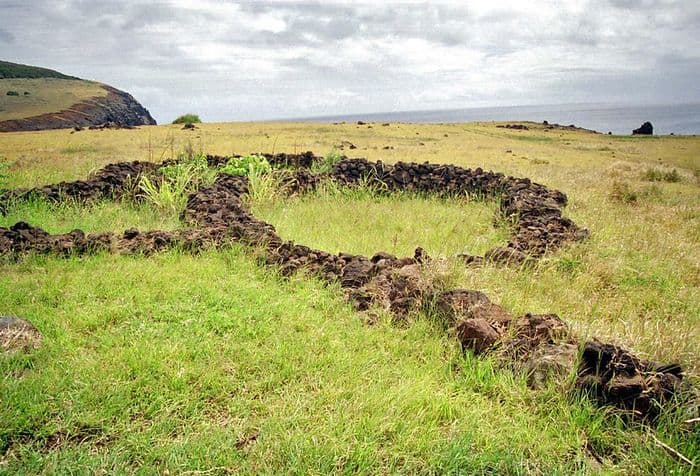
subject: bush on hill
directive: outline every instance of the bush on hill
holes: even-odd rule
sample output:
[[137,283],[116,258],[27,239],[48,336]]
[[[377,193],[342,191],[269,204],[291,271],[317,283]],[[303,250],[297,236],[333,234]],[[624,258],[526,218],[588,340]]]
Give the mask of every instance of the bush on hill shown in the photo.
[[202,122],[198,115],[189,113],[180,116],[173,121],[172,124],[187,124],[200,123]]

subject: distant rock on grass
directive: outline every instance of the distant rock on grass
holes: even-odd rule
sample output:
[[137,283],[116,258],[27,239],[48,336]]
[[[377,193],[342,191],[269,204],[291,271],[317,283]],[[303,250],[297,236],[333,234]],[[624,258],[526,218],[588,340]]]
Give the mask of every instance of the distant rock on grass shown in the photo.
[[653,135],[653,126],[651,123],[647,121],[642,124],[639,128],[633,130],[632,133],[634,135]]

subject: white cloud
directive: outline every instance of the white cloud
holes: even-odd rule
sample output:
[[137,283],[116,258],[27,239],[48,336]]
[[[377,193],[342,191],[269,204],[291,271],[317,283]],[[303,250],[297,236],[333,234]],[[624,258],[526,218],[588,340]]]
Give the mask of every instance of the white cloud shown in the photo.
[[111,2],[103,1],[6,0],[1,3],[0,58],[51,67],[70,74],[102,81],[133,93],[161,121],[167,121],[186,110],[198,112],[209,120],[239,120],[411,109],[586,101],[633,102],[700,101],[700,89],[688,87],[700,72],[700,3],[687,1],[569,0],[434,2],[372,2],[241,2],[168,0]]

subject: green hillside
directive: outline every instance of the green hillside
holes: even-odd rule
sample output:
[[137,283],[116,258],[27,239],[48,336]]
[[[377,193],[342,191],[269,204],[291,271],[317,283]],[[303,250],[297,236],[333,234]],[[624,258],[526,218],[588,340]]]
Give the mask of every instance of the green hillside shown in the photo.
[[0,61],[0,78],[26,78],[30,79],[37,78],[47,78],[70,79],[80,79],[75,77],[66,75],[50,69],[20,64],[4,61]]
[[0,61],[0,132],[86,127],[108,123],[135,126],[156,123],[148,111],[129,94],[102,83],[66,75],[50,69]]

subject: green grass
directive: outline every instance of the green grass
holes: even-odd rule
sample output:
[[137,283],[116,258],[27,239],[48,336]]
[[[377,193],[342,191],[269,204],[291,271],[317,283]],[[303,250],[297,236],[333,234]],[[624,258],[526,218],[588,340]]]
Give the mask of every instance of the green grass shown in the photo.
[[76,143],[78,144],[71,144],[61,149],[61,153],[66,155],[79,154],[88,154],[97,152],[97,149],[90,145],[86,144]]
[[[273,269],[259,266],[252,251],[236,248],[189,255],[174,250],[147,258],[105,255],[65,259],[46,257],[0,260],[0,313],[27,317],[44,333],[44,346],[31,354],[0,358],[0,474],[133,473],[265,474],[390,473],[429,474],[693,474],[690,469],[654,444],[653,435],[698,463],[700,434],[683,426],[684,413],[666,415],[655,430],[621,422],[616,416],[558,388],[529,391],[520,377],[457,350],[454,338],[428,316],[414,315],[398,326],[383,314],[375,321],[349,309],[339,289],[302,276],[282,280]],[[217,154],[312,150],[322,155],[344,139],[358,145],[357,155],[374,160],[447,162],[524,176],[567,193],[570,201],[564,214],[592,231],[588,241],[561,249],[528,268],[485,266],[469,269],[447,259],[452,285],[482,291],[513,314],[557,312],[580,336],[594,336],[626,346],[647,359],[680,362],[697,384],[700,331],[700,194],[698,190],[698,138],[624,138],[560,131],[552,142],[521,141],[492,125],[393,125],[369,129],[346,125],[236,123],[200,125],[203,150]],[[330,251],[411,253],[421,245],[431,254],[478,253],[507,239],[501,228],[493,228],[493,203],[453,203],[404,195],[378,198],[326,188],[324,193],[284,201],[263,182],[250,199],[257,214],[275,224],[283,237]],[[0,135],[10,188],[83,178],[89,170],[116,160],[159,159],[185,147],[192,134],[175,125],[122,131],[82,131],[80,141],[94,148],[82,154],[66,151],[75,138],[68,130]],[[89,231],[180,227],[175,214],[163,216],[151,207],[107,203],[55,207],[35,202],[16,206],[0,227],[22,219],[60,233],[79,227]],[[647,169],[678,170],[681,182],[647,182],[643,175]],[[631,202],[610,197],[614,182],[626,183],[637,199]],[[428,147],[415,145],[416,134],[439,138]],[[524,155],[547,163],[521,160]]]
[[155,229],[173,230],[180,226],[177,213],[164,214],[147,204],[135,204],[127,201],[121,202],[106,201],[88,204],[80,204],[73,202],[66,202],[55,204],[38,199],[29,201],[19,201],[12,205],[4,216],[0,214],[0,227],[8,227],[19,221],[24,221],[34,226],[38,226],[53,234],[66,233],[77,228],[85,232],[122,231],[128,228],[135,227],[142,230]]
[[544,136],[522,135],[510,135],[509,137],[518,141],[530,142],[541,143],[549,143],[554,141],[554,139],[550,137]]
[[[20,119],[50,113],[56,113],[70,108],[80,102],[93,98],[105,96],[107,92],[100,83],[76,79],[48,77],[26,78],[2,78],[1,70],[0,73],[0,121]],[[16,95],[7,95],[5,91],[23,92]]]
[[48,78],[71,79],[79,79],[74,77],[63,74],[54,70],[38,67],[4,61],[0,61],[0,78]]
[[[77,259],[35,257],[0,268],[0,297],[7,312],[26,316],[42,329],[46,343],[35,354],[1,358],[0,415],[0,471],[11,473],[178,472],[216,468],[217,473],[315,474],[372,472],[540,474],[588,472],[599,467],[586,447],[594,447],[604,466],[625,472],[670,471],[677,465],[649,442],[642,429],[622,429],[621,423],[582,401],[565,399],[557,388],[533,393],[520,378],[494,368],[491,362],[462,355],[444,331],[419,318],[409,327],[396,327],[384,319],[369,327],[345,304],[338,289],[300,277],[285,281],[256,264],[245,252],[235,249],[193,256],[170,251],[149,259],[106,255]],[[688,453],[697,452],[697,443],[672,435],[665,441]]]
[[416,247],[422,247],[432,256],[452,256],[459,253],[480,254],[507,241],[508,233],[505,228],[494,228],[493,223],[496,205],[462,198],[457,200],[401,194],[386,196],[377,196],[366,190],[331,189],[297,197],[254,203],[252,209],[256,216],[275,225],[280,235],[285,238],[332,253],[347,252],[371,256],[380,250],[401,256],[412,256]]

